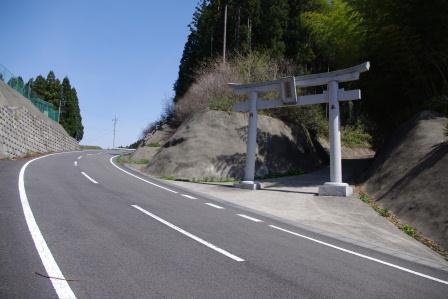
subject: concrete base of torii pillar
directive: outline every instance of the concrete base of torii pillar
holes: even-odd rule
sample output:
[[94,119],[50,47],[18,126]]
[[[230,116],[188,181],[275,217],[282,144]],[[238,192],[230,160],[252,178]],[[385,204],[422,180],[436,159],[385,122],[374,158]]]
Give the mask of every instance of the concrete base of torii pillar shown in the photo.
[[260,182],[254,181],[240,181],[234,185],[236,188],[252,190],[259,190],[261,189],[261,185]]
[[342,183],[328,182],[323,185],[320,185],[319,188],[318,192],[319,196],[340,196],[344,197],[349,196],[353,194],[353,188],[348,185],[347,183]]

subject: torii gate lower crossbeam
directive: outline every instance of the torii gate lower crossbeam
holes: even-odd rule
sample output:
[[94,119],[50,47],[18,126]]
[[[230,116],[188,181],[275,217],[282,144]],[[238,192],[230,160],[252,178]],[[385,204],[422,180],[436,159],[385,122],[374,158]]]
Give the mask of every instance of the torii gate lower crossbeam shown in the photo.
[[[256,142],[258,110],[264,109],[297,105],[303,105],[323,103],[329,103],[330,170],[330,181],[319,187],[319,195],[328,196],[349,196],[353,191],[351,187],[342,181],[341,145],[339,101],[356,100],[361,99],[361,94],[360,90],[354,90],[346,91],[339,88],[339,83],[351,81],[359,79],[360,73],[367,71],[370,67],[369,61],[357,66],[332,72],[287,78],[279,80],[255,83],[251,84],[229,84],[237,94],[249,94],[248,101],[238,103],[232,108],[236,111],[249,113],[247,146],[245,172],[244,179],[236,186],[242,188],[255,190],[261,188],[260,183],[255,181]],[[318,85],[327,85],[327,91],[321,94],[304,96],[297,96],[296,87],[320,86]],[[281,95],[281,99],[263,100],[258,100],[258,92],[268,92],[270,91],[276,91]]]

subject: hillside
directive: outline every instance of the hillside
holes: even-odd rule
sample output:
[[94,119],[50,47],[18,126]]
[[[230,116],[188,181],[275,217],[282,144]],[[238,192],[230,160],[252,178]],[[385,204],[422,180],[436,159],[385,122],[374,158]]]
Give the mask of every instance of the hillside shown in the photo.
[[378,202],[392,211],[403,221],[415,227],[428,237],[436,241],[446,248],[448,247],[448,144],[445,140],[444,131],[448,119],[430,111],[424,111],[419,113],[399,128],[385,144],[377,154],[369,170],[369,177],[365,184],[366,191]]
[[[231,113],[216,111],[208,111],[194,115],[191,119],[184,122],[162,147],[158,149],[145,171],[156,176],[173,176],[184,179],[225,178],[239,178],[243,177],[245,159],[246,143],[247,116],[239,113]],[[262,177],[274,174],[290,172],[298,173],[312,170],[320,166],[326,159],[326,155],[319,143],[314,140],[302,129],[289,127],[281,121],[267,116],[259,116],[257,140],[258,148],[256,167],[256,175]],[[143,149],[137,149],[141,153]]]

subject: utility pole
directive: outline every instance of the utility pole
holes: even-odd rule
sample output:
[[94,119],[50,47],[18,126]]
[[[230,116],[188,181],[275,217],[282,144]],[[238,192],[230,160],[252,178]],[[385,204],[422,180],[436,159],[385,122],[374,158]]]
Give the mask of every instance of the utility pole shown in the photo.
[[60,93],[59,109],[59,111],[58,118],[60,124],[61,120],[61,107],[63,104],[63,88],[61,84]]
[[227,5],[225,5],[224,18],[224,23],[223,46],[223,64],[227,63],[226,62],[226,36],[227,18]]
[[116,125],[118,120],[116,116],[112,119],[114,127],[113,132],[113,147],[111,148],[115,148],[115,139],[116,129]]

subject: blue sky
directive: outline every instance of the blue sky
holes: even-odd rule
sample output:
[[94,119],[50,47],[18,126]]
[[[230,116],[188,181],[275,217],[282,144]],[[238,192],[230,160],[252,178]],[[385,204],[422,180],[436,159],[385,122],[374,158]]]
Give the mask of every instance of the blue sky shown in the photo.
[[77,89],[85,133],[81,144],[92,144],[110,148],[112,144],[112,118],[116,115],[118,119],[116,145],[127,145],[137,140],[142,130],[148,123],[157,119],[163,108],[163,100],[173,95],[172,87],[177,77],[179,63],[188,33],[188,28],[197,0],[174,0],[152,1],[148,0],[106,1],[93,0],[89,1],[22,1],[2,1],[0,8],[0,62],[16,75],[20,75],[26,80],[39,74],[46,76],[49,70],[53,70],[58,78],[68,76],[73,86]]

